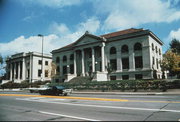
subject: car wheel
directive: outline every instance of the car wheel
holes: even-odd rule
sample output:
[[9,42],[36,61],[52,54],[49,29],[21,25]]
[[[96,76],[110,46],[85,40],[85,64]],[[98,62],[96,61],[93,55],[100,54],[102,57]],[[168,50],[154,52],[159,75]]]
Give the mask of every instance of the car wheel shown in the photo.
[[45,94],[41,91],[39,91],[40,96],[41,95],[43,95]]
[[65,96],[67,96],[67,93],[62,94]]

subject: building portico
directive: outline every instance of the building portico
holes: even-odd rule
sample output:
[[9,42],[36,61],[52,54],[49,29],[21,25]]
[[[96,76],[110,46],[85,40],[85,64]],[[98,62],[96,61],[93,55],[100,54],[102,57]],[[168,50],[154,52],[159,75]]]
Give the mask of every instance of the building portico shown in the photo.
[[[158,63],[162,59],[162,55],[159,53],[155,53],[152,49],[152,43],[157,46],[159,52],[162,52],[162,43],[152,32],[148,30],[138,29],[129,29],[121,31],[112,33],[99,36],[92,35],[87,32],[80,38],[75,42],[71,44],[56,50],[52,50],[53,58],[57,66],[57,70],[59,78],[56,79],[56,82],[63,82],[63,81],[67,82],[73,78],[79,76],[91,76],[93,80],[102,81],[112,80],[131,79],[153,79],[153,70],[157,71],[158,78],[161,78],[162,76],[160,67]],[[157,61],[154,61],[153,57],[156,58]],[[156,67],[153,67],[155,63]]]
[[[39,80],[40,80],[43,78],[43,80],[51,80],[50,74],[52,57],[51,55],[46,54],[45,53],[43,57],[45,61],[42,62],[42,57],[41,53],[34,52],[30,52],[28,53],[18,53],[13,55],[6,60],[7,65],[6,70],[7,74],[7,78],[6,79],[11,81],[19,83],[25,80],[29,80],[27,81],[32,82]],[[43,77],[41,75],[41,65],[44,65],[42,71],[43,69]]]

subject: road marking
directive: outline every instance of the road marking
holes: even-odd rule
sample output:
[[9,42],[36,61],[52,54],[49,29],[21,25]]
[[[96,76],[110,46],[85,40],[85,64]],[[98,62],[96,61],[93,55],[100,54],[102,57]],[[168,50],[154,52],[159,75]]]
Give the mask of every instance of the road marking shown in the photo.
[[62,96],[55,96],[41,95],[32,95],[18,94],[0,94],[0,96],[19,96],[30,97],[34,97],[49,98],[55,98],[68,99],[72,99],[83,100],[87,100],[102,101],[108,101],[123,102],[145,102],[152,103],[150,102],[157,103],[180,103],[180,101],[150,101],[138,100],[134,100],[120,99],[115,99],[101,98],[97,98],[83,97],[76,97]]
[[53,113],[49,112],[42,111],[38,111],[39,113],[51,115],[60,116],[64,116],[65,117],[77,119],[89,121],[102,121],[100,120],[91,119],[82,117],[73,116],[62,114]]
[[0,94],[0,96],[17,96],[30,97],[34,97],[49,98],[57,98],[70,99],[74,99],[85,100],[89,100],[104,101],[111,101],[122,102],[126,102],[129,100],[123,99],[114,99],[100,98],[95,98],[81,97],[76,97],[62,96],[55,96],[41,95],[31,95],[17,94]]
[[59,104],[68,105],[79,106],[88,107],[103,108],[119,109],[133,110],[148,111],[156,111],[165,112],[169,112],[180,113],[180,110],[175,110],[161,109],[157,109],[145,108],[141,108],[127,107],[113,106],[108,106],[96,105],[78,104],[70,103],[58,102],[50,101],[46,101],[42,99],[43,100],[37,100],[39,101],[30,99],[28,100],[29,99],[16,98],[17,100],[32,101],[37,102],[52,103]]

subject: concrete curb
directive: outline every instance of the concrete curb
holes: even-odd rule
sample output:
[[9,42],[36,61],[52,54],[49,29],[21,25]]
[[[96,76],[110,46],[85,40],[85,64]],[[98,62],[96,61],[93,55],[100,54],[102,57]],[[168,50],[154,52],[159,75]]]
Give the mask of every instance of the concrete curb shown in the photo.
[[[101,95],[180,95],[180,89],[175,89],[173,90],[172,90],[164,92],[98,92],[100,91],[96,92],[86,91],[85,92],[81,91],[73,91],[72,94],[89,94],[94,95],[92,94]],[[0,88],[0,92],[29,92],[29,90],[27,89],[3,89],[5,90],[1,89]]]
[[154,92],[156,93],[152,92],[154,93],[149,92],[145,93],[146,92],[140,93],[142,92],[134,92],[136,93],[132,92],[74,92],[71,94],[90,94],[105,95],[180,95],[180,92]]

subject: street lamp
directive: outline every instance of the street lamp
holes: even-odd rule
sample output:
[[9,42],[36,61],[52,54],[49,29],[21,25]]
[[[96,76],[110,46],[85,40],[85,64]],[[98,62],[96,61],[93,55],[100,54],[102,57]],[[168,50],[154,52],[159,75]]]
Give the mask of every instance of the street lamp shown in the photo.
[[42,34],[38,34],[38,37],[42,37],[42,56],[41,69],[41,81],[43,81],[43,46],[44,36]]

